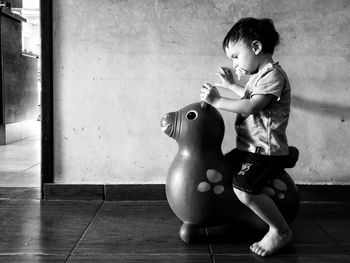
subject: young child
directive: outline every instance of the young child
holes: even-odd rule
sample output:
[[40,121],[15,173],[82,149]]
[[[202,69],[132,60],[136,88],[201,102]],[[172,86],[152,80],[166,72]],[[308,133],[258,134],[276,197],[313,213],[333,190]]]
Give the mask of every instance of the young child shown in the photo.
[[[227,34],[223,42],[223,48],[228,58],[232,60],[235,71],[239,78],[243,75],[251,75],[245,88],[236,84],[229,68],[221,68],[220,76],[221,82],[214,85],[207,83],[202,87],[200,95],[201,100],[207,102],[217,108],[237,113],[235,127],[237,135],[236,148],[225,156],[233,162],[239,161],[239,168],[233,175],[233,187],[238,199],[269,225],[269,231],[262,239],[250,246],[251,251],[261,256],[271,255],[291,241],[292,237],[292,231],[271,198],[261,191],[262,185],[274,175],[272,170],[278,163],[279,159],[288,154],[288,147],[286,135],[286,129],[289,117],[290,107],[290,86],[286,74],[278,63],[273,60],[274,47],[279,44],[279,35],[276,31],[272,20],[268,19],[243,18],[237,22]],[[217,87],[232,90],[242,99],[233,99],[220,96]]]

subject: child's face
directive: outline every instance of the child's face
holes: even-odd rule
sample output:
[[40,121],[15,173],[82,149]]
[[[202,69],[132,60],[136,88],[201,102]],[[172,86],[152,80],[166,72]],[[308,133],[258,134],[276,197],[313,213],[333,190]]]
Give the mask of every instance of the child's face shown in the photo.
[[257,57],[253,50],[253,48],[247,45],[244,41],[240,40],[234,43],[230,42],[228,46],[228,47],[225,48],[225,52],[227,56],[227,57],[231,59],[233,63],[233,67],[237,70],[238,69],[242,70],[245,74],[251,74],[255,73],[258,69],[259,62]]

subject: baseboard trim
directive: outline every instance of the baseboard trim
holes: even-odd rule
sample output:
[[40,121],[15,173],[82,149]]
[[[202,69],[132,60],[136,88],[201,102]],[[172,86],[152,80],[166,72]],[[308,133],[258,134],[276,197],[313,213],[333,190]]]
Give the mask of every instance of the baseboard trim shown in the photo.
[[105,192],[104,185],[77,184],[63,184],[45,183],[43,187],[44,200],[105,200]]
[[[149,201],[166,200],[165,188],[165,184],[131,184],[109,185],[74,184],[54,184],[50,183],[43,186],[44,200],[95,200],[118,201]],[[350,185],[297,185],[301,201],[312,201],[335,202],[350,202]]]
[[350,185],[297,185],[301,201],[314,201],[335,202],[350,202]]
[[165,184],[135,184],[103,185],[81,184],[60,184],[48,183],[43,185],[44,200],[95,200],[118,201],[126,201],[149,200],[147,201],[156,200],[166,200],[165,188]]
[[151,184],[146,185],[105,185],[105,200],[112,201],[135,200],[166,200],[165,188],[164,184]]

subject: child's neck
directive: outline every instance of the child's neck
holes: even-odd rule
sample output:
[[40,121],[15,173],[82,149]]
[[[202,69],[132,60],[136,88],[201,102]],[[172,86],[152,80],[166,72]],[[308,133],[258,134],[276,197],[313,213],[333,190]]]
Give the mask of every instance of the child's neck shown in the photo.
[[271,63],[272,63],[273,65],[274,61],[271,54],[261,54],[261,57],[258,68],[258,71],[262,70],[265,66]]

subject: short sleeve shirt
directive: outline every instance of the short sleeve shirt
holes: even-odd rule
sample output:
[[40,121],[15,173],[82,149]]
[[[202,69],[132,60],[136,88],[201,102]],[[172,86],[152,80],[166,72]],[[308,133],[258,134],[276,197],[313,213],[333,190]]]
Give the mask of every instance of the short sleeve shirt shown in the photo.
[[290,85],[286,74],[278,63],[270,63],[261,70],[250,77],[245,87],[245,93],[242,99],[249,99],[256,95],[273,95],[274,99],[262,110],[258,113],[246,115],[242,114],[237,114],[235,126],[237,136],[236,147],[240,150],[267,155],[288,155],[288,144],[286,134],[286,129],[288,122],[290,113],[291,93]]

